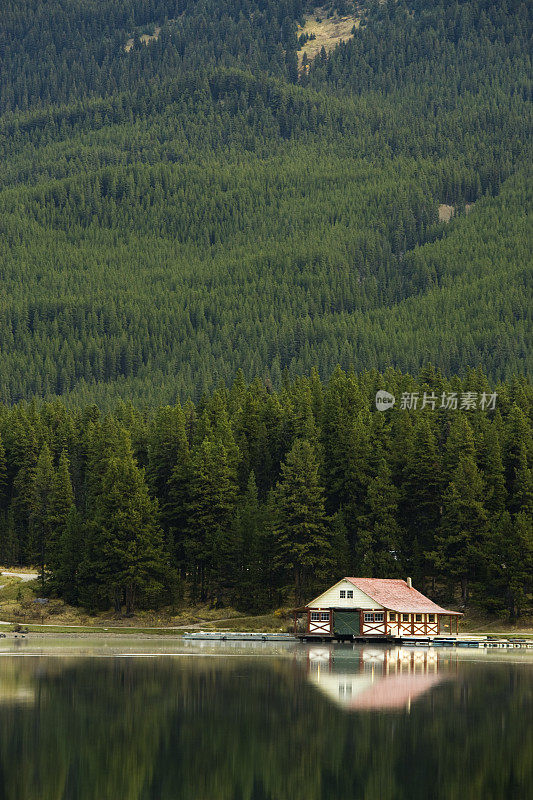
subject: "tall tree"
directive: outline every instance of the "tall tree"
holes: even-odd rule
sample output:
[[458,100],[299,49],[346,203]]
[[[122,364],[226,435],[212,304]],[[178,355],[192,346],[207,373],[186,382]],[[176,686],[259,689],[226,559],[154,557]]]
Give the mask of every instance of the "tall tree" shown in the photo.
[[64,557],[63,544],[65,534],[70,518],[71,512],[74,507],[74,498],[70,474],[70,466],[67,454],[64,449],[60,456],[58,468],[53,479],[49,504],[50,526],[51,526],[47,550],[47,567],[53,576],[61,570],[62,562]]
[[188,516],[188,533],[185,543],[185,552],[192,575],[193,596],[204,601],[208,599],[220,599],[219,594],[228,576],[227,571],[230,567],[234,538],[236,487],[225,446],[206,437],[193,457]]
[[126,613],[133,613],[139,600],[156,600],[164,593],[168,569],[162,534],[158,524],[157,502],[150,497],[143,473],[136,464],[130,446],[123,456],[109,458],[102,479],[101,490],[95,500],[94,515],[91,521],[91,539],[84,565],[85,575],[93,571],[94,581],[88,580],[88,590],[93,585],[96,589],[99,599],[112,602],[117,613],[125,603]]
[[41,588],[44,593],[45,579],[45,567],[48,551],[54,528],[54,522],[52,512],[52,498],[54,490],[55,476],[49,446],[45,443],[40,452],[31,489],[30,512],[30,520],[32,539],[32,549],[40,569]]
[[435,546],[435,535],[440,525],[442,497],[442,464],[435,437],[428,418],[424,415],[417,421],[406,457],[403,485],[401,489],[400,517],[407,532],[403,538],[402,561],[414,578],[422,583],[430,576],[434,575],[434,569],[430,554]]
[[333,556],[331,524],[326,516],[325,507],[324,488],[319,484],[318,466],[312,447],[306,440],[296,440],[281,470],[281,478],[277,485],[275,495],[277,511],[274,525],[278,547],[278,561],[290,585],[294,587],[296,603],[300,601],[327,576],[331,574]]
[[394,577],[402,574],[402,565],[400,555],[403,544],[401,540],[402,533],[398,520],[398,510],[399,492],[392,483],[390,470],[385,459],[381,458],[375,476],[369,480],[367,496],[367,513],[360,516],[358,522],[359,552],[356,559],[358,563],[357,574],[375,577]]
[[481,579],[483,575],[483,552],[486,545],[488,533],[488,515],[484,505],[485,492],[482,478],[473,456],[467,453],[462,456],[444,496],[441,531],[437,537],[438,551],[437,559],[442,575],[450,578],[452,582],[459,582],[461,587],[461,596],[464,604],[468,603],[470,582]]

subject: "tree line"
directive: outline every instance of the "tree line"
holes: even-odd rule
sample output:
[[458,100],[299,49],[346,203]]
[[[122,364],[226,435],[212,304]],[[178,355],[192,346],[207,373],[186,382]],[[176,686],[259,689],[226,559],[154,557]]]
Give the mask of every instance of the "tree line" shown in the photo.
[[[259,378],[247,385],[241,372],[229,388],[222,387],[198,400],[142,412],[127,404],[104,416],[95,406],[69,411],[61,401],[0,406],[0,558],[4,564],[39,564],[43,591],[88,608],[132,612],[137,608],[203,602],[257,612],[306,600],[342,575],[412,577],[417,586],[434,597],[517,616],[532,609],[532,386],[522,378],[491,386],[480,368],[450,380],[428,365],[416,378],[398,371],[347,373],[338,367],[324,384],[316,372],[291,382],[287,375],[279,392]],[[373,399],[380,388],[391,392],[398,400],[391,411],[377,411]]]

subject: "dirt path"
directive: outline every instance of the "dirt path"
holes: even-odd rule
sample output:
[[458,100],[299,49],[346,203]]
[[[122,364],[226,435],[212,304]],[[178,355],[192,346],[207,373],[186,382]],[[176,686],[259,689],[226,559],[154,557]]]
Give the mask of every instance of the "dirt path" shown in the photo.
[[37,579],[39,576],[39,572],[28,572],[22,573],[7,571],[2,571],[0,575],[11,577],[15,577],[20,578],[22,582],[26,582]]

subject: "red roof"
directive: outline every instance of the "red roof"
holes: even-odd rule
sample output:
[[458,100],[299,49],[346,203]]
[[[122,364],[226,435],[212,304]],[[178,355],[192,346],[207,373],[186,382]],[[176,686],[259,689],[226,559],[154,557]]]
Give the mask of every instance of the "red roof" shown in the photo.
[[353,710],[370,710],[400,708],[407,706],[434,686],[440,683],[444,679],[438,675],[395,675],[384,677],[375,681],[372,685],[355,696],[347,706]]
[[411,613],[415,612],[426,613],[461,615],[460,612],[449,611],[440,607],[415,589],[408,586],[407,582],[401,579],[380,579],[347,577],[344,579],[349,581],[383,607],[390,610],[402,613]]

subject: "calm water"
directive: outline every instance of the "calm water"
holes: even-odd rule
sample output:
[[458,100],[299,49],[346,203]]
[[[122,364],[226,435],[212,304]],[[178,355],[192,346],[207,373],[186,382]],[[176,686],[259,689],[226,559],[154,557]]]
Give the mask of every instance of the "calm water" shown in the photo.
[[186,645],[175,640],[125,639],[7,639],[0,642],[0,797],[10,800],[249,800],[384,800],[456,798],[460,800],[524,800],[533,796],[533,738],[532,734],[533,660],[528,652],[433,651],[370,647],[211,643]]

